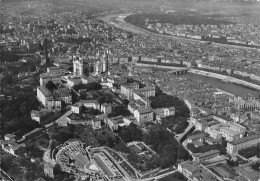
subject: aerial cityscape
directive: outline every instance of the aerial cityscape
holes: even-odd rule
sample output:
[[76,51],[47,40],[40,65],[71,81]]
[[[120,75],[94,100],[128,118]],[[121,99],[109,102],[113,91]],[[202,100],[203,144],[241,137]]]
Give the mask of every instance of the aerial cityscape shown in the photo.
[[0,0],[0,181],[260,181],[260,1],[255,0],[29,0]]

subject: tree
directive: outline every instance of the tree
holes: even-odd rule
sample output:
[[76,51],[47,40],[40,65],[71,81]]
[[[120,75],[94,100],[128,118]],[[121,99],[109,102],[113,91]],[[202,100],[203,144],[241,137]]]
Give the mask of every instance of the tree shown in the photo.
[[129,104],[129,100],[125,99],[122,100],[123,104],[127,106]]
[[27,102],[22,102],[20,106],[20,111],[22,115],[23,113],[23,115],[27,113],[29,110],[28,105],[27,107]]
[[234,167],[239,166],[239,162],[237,161],[231,160],[227,160],[227,164],[231,166],[232,167]]
[[254,156],[256,155],[259,159],[260,157],[260,144],[258,144],[258,145],[242,149],[237,152],[242,156],[246,158],[249,158]]
[[142,131],[138,129],[136,124],[132,123],[126,128],[129,130],[129,131],[131,135],[132,140],[135,141],[141,141],[143,136],[142,133]]
[[1,82],[3,85],[10,84],[13,82],[13,79],[11,74],[5,74],[3,78],[2,77]]
[[191,158],[188,151],[182,146],[179,146],[178,149],[177,153],[178,159],[179,160],[184,159],[182,160],[187,160]]
[[71,124],[67,123],[68,128],[71,133],[75,133],[74,132],[76,128],[74,124]]
[[171,165],[175,164],[177,160],[177,149],[178,149],[175,145],[171,144],[169,144],[164,146],[161,154],[162,155],[161,164],[161,168],[166,168],[170,166]]
[[163,93],[156,96],[152,97],[149,98],[151,102],[151,107],[155,109],[155,108],[172,107],[172,106],[175,107],[175,112],[176,110],[175,117],[181,117],[188,118],[190,114],[190,112],[188,108],[184,102],[184,101],[176,97]]
[[159,86],[155,86],[155,96],[157,96],[163,94],[163,92],[160,88]]
[[91,108],[90,108],[86,111],[90,114],[93,115],[98,115],[102,113],[97,109]]
[[148,145],[156,152],[159,154],[160,166],[163,168],[165,168],[176,163],[178,158],[179,159],[187,160],[190,158],[189,154],[183,147],[183,146],[178,143],[174,137],[174,135],[172,134],[161,125],[157,124],[157,125],[150,126],[148,131],[143,135],[143,141]]
[[0,61],[1,63],[8,62],[17,62],[19,60],[19,56],[18,56],[12,52],[8,51],[1,51],[0,54]]
[[113,148],[115,145],[115,140],[113,140],[110,136],[107,140],[107,146],[111,148]]
[[114,146],[115,151],[116,150],[124,153],[130,153],[130,151],[129,147],[127,147],[124,143],[120,142],[118,143]]
[[113,111],[112,113],[108,115],[109,119],[111,117],[121,116],[119,115],[126,116],[130,116],[131,114],[129,110],[124,106],[117,106]]
[[56,89],[58,88],[56,86],[52,81],[48,81],[46,84],[46,88],[47,88],[52,92]]
[[260,162],[256,162],[256,163],[251,164],[251,168],[256,171],[259,172],[260,170]]
[[120,138],[126,143],[132,142],[133,141],[131,135],[130,131],[129,130],[129,129],[123,127],[119,133]]

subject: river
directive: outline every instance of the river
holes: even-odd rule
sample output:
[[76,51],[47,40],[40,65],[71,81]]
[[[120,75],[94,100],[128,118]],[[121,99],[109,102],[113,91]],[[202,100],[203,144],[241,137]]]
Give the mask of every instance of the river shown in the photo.
[[221,80],[210,77],[205,76],[191,73],[186,73],[188,74],[184,74],[180,76],[183,77],[193,80],[200,80],[204,83],[213,85],[215,87],[231,93],[238,96],[243,96],[249,94],[251,94],[257,97],[259,96],[260,92],[260,91],[252,89],[239,85],[228,82],[221,81]]

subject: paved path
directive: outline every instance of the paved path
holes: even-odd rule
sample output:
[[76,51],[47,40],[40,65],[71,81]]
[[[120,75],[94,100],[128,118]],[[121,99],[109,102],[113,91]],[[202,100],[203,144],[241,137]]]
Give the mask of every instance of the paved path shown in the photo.
[[[0,177],[1,181],[2,179],[5,181],[14,181],[5,171],[0,168]],[[9,180],[6,180],[7,178]],[[4,179],[5,179],[5,180],[4,180]]]
[[181,142],[181,139],[186,136],[186,134],[190,132],[190,130],[195,126],[190,122],[192,121],[188,121],[189,125],[185,130],[183,133],[176,135],[175,134],[175,139],[179,142]]
[[158,180],[167,176],[176,172],[178,170],[173,170],[175,171],[168,172],[161,175],[155,177],[151,177],[146,179],[141,179],[138,181],[147,181]]

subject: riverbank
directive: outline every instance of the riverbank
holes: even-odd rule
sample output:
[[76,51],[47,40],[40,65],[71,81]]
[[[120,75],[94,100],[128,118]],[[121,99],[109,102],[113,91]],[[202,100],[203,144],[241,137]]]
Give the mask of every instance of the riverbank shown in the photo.
[[240,85],[246,86],[247,87],[252,88],[256,90],[260,91],[260,86],[252,83],[248,82],[232,77],[220,74],[210,72],[199,70],[194,69],[190,69],[189,72],[196,74],[198,74],[206,76],[211,77],[222,80],[223,81],[233,83]]

